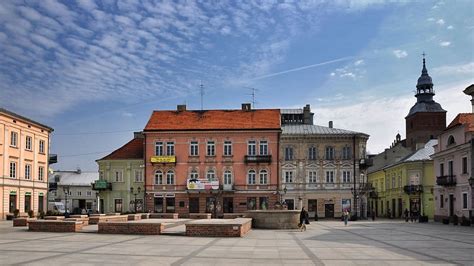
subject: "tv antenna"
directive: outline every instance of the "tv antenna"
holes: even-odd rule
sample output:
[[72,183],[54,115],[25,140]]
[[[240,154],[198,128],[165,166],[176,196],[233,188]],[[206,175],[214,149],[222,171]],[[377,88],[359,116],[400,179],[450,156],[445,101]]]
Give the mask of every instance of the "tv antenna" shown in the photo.
[[200,82],[199,88],[200,86],[200,91],[201,107],[201,111],[203,111],[203,103],[204,89],[204,85],[202,83],[202,79]]
[[251,87],[244,87],[247,89],[251,90],[251,93],[246,95],[250,95],[252,98],[252,108],[255,108],[256,106],[257,101],[255,100],[256,96],[256,91],[257,93],[258,89]]

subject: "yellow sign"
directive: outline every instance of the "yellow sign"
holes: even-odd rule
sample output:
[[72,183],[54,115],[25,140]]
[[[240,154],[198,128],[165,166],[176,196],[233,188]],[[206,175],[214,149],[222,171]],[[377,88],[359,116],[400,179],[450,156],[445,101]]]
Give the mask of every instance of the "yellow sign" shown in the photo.
[[152,156],[150,160],[152,164],[153,163],[175,163],[176,161],[176,157],[174,156]]

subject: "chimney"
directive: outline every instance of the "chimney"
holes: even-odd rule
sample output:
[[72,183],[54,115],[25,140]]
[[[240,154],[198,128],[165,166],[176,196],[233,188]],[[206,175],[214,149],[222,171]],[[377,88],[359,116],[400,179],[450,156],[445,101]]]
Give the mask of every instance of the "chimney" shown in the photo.
[[311,108],[309,104],[306,104],[305,108],[304,106],[303,109],[303,122],[304,124],[313,125],[314,122],[313,121],[314,113],[311,113]]
[[186,111],[186,105],[184,104],[182,105],[177,105],[177,111],[180,112]]
[[472,113],[474,113],[474,84],[472,84],[466,88],[463,92],[467,95],[470,95],[472,97],[471,100],[472,109]]
[[242,104],[241,106],[243,111],[251,111],[251,104],[249,103],[242,103]]
[[77,175],[78,174],[81,174],[81,169],[78,167],[76,170]]
[[329,121],[329,128],[333,128],[333,121]]

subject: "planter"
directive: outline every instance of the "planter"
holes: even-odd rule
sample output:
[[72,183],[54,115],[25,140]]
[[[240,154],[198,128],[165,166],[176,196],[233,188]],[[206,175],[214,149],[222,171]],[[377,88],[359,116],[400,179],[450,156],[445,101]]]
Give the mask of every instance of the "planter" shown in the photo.
[[420,216],[419,219],[419,223],[427,223],[429,219],[428,220],[428,216]]

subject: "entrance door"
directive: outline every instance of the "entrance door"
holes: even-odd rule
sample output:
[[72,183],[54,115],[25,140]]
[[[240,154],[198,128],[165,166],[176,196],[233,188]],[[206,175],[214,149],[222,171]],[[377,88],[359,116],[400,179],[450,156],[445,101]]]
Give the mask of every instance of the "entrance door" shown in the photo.
[[317,213],[317,200],[315,199],[308,199],[308,214],[311,218],[315,218]]
[[159,197],[155,197],[154,200],[154,212],[157,213],[163,213],[163,198]]
[[17,200],[16,195],[10,195],[9,200],[9,211],[10,213],[14,213],[14,212],[17,208]]
[[449,215],[450,217],[454,216],[454,196],[455,195],[451,194],[449,196]]
[[325,218],[334,218],[334,204],[325,204]]
[[103,213],[101,214],[105,213],[104,206],[104,199],[100,199],[100,213]]
[[375,204],[375,216],[377,216],[377,218],[379,214],[378,213],[378,202],[376,199]]
[[287,203],[288,210],[294,210],[294,200],[292,199],[285,199],[286,205]]
[[24,210],[25,212],[29,212],[31,209],[31,195],[25,195]]
[[86,200],[82,199],[80,199],[79,202],[78,206],[81,210],[82,212],[82,209],[86,209]]
[[402,200],[400,197],[398,200],[398,216],[399,218],[402,217],[403,207]]
[[224,213],[233,213],[233,198],[231,197],[224,197],[223,200],[224,210],[223,208]]
[[44,210],[44,196],[39,196],[38,199],[38,212],[43,212]]
[[175,211],[175,198],[168,197],[167,199],[166,197],[166,212],[169,213],[174,213]]
[[199,213],[199,198],[189,198],[189,213]]
[[392,204],[391,217],[389,218],[393,218],[396,217],[396,199],[392,199]]

